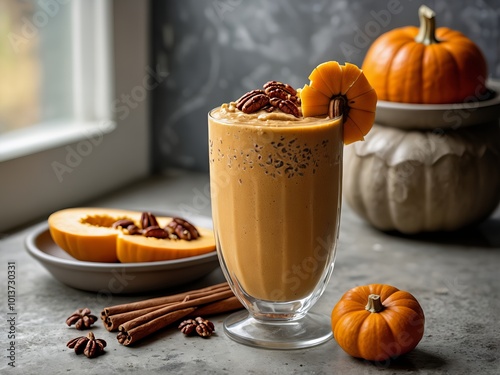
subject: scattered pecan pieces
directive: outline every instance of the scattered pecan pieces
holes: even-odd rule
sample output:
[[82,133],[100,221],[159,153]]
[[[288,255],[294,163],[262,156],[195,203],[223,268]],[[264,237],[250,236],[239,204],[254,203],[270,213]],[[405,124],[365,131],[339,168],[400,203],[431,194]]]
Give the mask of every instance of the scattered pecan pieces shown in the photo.
[[[122,219],[118,220],[112,224],[112,228],[125,228],[128,234],[133,235],[142,235],[146,237],[152,237],[160,239],[180,239],[189,241],[201,237],[198,231],[192,224],[185,220],[180,218],[174,218],[166,227],[162,228],[159,225],[155,215],[150,212],[143,212],[141,216],[139,227],[131,220],[127,219]],[[269,100],[266,95],[267,100]]]
[[77,309],[71,316],[67,318],[66,323],[69,327],[74,324],[77,330],[83,330],[87,328],[90,328],[93,323],[97,320],[96,316],[91,314],[91,310],[87,308],[83,308],[81,309]]
[[[121,219],[112,223],[112,228],[125,229],[126,229],[126,233],[130,234],[131,235],[142,234],[142,230],[133,221],[129,219]],[[143,218],[145,214],[148,214],[146,213],[142,213]],[[141,216],[141,220],[142,222],[142,218]]]
[[100,339],[96,339],[93,333],[89,332],[87,336],[83,336],[75,338],[71,340],[67,343],[67,347],[74,350],[77,355],[82,353],[89,358],[93,358],[98,356],[104,353],[104,349],[107,345],[105,340]]
[[127,226],[127,228],[126,228],[129,235],[141,235],[143,233],[141,229],[137,226],[134,224],[130,224],[132,225]]
[[204,338],[210,337],[215,330],[214,324],[210,321],[202,318],[203,317],[198,317],[194,319],[189,319],[181,322],[178,328],[186,335],[192,335],[195,333]]
[[156,217],[150,212],[143,212],[141,216],[141,225],[143,229],[145,229],[151,226],[158,226],[158,223]]
[[266,106],[269,102],[269,98],[266,93],[262,90],[253,90],[248,92],[241,97],[236,103],[236,108],[248,114],[255,112]]
[[296,102],[300,101],[300,99],[297,95],[297,91],[291,86],[277,81],[268,81],[263,87],[266,94],[271,98],[279,98],[285,100],[290,100]]
[[119,227],[126,228],[131,225],[134,225],[134,223],[132,220],[128,219],[122,219],[118,220],[112,224],[112,228],[117,228]]
[[169,232],[157,225],[155,226],[150,226],[143,230],[143,235],[146,237],[151,237],[163,239],[168,238],[170,237]]
[[192,224],[185,220],[180,218],[173,218],[173,220],[167,225],[166,230],[172,230],[171,234],[176,236],[181,239],[187,240],[188,241],[196,239],[200,237],[200,235],[196,228]]
[[291,114],[296,117],[300,117],[300,98],[297,94],[297,92],[292,86],[276,81],[269,81],[263,85],[263,90],[253,90],[245,94],[236,101],[236,108],[247,114],[253,113],[262,109],[268,112],[272,112],[276,108],[287,114]]
[[295,115],[293,116],[298,117],[300,116],[300,112],[298,107],[290,100],[286,99],[281,99],[277,97],[275,97],[270,99],[270,103],[273,107],[278,108],[283,112],[285,113]]

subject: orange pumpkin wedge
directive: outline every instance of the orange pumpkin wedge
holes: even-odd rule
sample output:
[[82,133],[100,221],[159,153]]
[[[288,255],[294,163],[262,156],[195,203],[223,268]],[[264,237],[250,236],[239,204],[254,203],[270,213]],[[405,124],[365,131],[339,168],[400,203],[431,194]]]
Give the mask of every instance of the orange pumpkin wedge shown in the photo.
[[136,212],[121,210],[98,208],[69,208],[54,213],[49,216],[48,221],[50,231],[52,238],[56,244],[74,258],[84,261],[101,262],[117,262],[116,247],[117,238],[120,233],[119,229],[112,228],[112,223],[120,219],[128,218],[134,221],[138,220]]
[[[215,250],[215,241],[212,230],[196,227],[201,236],[197,239],[189,241],[177,239],[160,239],[138,235],[130,235],[124,230],[112,227],[113,223],[121,219],[130,219],[139,226],[142,212],[105,208],[70,208],[55,212],[49,216],[48,222],[51,235],[56,244],[74,258],[82,261],[101,262],[144,262],[177,259],[207,253]],[[163,227],[171,221],[171,217],[157,217],[158,223]]]
[[377,99],[377,94],[371,86],[362,71],[356,65],[348,63],[341,65],[335,61],[329,61],[319,65],[309,74],[310,83],[305,85],[300,92],[302,113],[304,117],[315,116],[327,116],[334,117],[339,114],[335,112],[333,103],[337,102],[338,108],[343,116],[344,144],[349,144],[360,140],[364,140],[364,136],[369,132],[374,122]]

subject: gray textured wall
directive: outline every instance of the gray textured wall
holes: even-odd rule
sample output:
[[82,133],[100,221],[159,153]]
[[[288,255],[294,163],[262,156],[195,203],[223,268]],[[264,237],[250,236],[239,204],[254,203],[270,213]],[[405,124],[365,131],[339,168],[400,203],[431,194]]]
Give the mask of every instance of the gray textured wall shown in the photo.
[[500,0],[430,0],[426,1],[404,0],[227,0],[153,0],[153,62],[169,74],[162,86],[153,92],[153,166],[156,171],[172,166],[204,171],[208,170],[207,143],[207,111],[221,103],[236,99],[244,92],[259,87],[269,79],[284,81],[298,87],[306,83],[308,74],[318,64],[326,60],[349,61],[361,65],[369,44],[379,35],[396,27],[418,24],[417,11],[422,2],[436,10],[438,26],[446,26],[462,31],[480,46],[487,58],[491,76],[500,78]]

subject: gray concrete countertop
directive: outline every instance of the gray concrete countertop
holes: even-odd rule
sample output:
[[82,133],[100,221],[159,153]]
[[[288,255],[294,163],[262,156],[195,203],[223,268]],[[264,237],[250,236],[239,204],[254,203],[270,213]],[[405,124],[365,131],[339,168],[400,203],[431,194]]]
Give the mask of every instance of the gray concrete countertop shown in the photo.
[[[273,351],[247,347],[231,341],[222,331],[223,315],[213,318],[218,333],[209,339],[186,338],[175,328],[165,329],[131,347],[123,347],[116,339],[116,334],[106,331],[98,320],[92,332],[108,342],[105,355],[91,360],[66,348],[66,342],[82,333],[65,325],[65,320],[76,308],[88,306],[96,315],[106,306],[168,294],[164,292],[131,296],[114,295],[104,306],[94,293],[75,290],[58,282],[24,249],[24,239],[34,228],[29,226],[0,238],[0,251],[2,286],[1,295],[1,373],[44,374],[88,373],[99,374],[129,373],[232,374],[236,373],[275,374],[409,374],[500,374],[500,322],[500,285],[498,275],[500,260],[500,211],[478,226],[454,233],[410,237],[379,232],[364,222],[344,204],[342,215],[341,231],[334,274],[322,298],[312,309],[317,312],[328,314],[343,293],[354,286],[373,283],[390,284],[412,293],[420,301],[426,316],[425,334],[417,348],[408,355],[386,363],[372,363],[350,357],[332,340],[322,345],[305,350]],[[142,210],[165,211],[181,211],[210,215],[207,175],[182,172],[170,172],[164,176],[154,177],[85,205]],[[7,280],[8,261],[16,261],[16,292],[15,369],[9,366],[9,338]],[[204,278],[180,289],[188,290],[224,280],[219,269]]]

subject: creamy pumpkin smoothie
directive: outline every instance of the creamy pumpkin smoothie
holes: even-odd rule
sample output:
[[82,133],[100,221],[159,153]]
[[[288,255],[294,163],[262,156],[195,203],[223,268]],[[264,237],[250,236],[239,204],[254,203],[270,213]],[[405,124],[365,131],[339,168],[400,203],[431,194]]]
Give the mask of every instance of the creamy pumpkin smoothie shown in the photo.
[[209,147],[212,205],[215,234],[222,260],[229,276],[243,293],[256,299],[270,301],[291,301],[305,298],[313,292],[332,265],[332,259],[338,235],[343,143],[341,119],[296,116],[280,111],[268,112],[264,109],[251,113],[245,113],[236,108],[236,103],[229,103],[213,110],[209,115]]
[[296,90],[288,84],[276,81],[267,81],[262,87],[243,94],[237,101],[222,105],[208,113],[210,176],[213,220],[217,251],[223,272],[233,292],[246,309],[229,315],[224,321],[224,333],[237,342],[255,347],[278,349],[298,349],[318,345],[333,338],[330,317],[310,310],[322,295],[332,274],[339,230],[343,149],[344,145],[363,140],[373,124],[377,96],[359,68],[352,64],[329,61],[317,66],[308,77],[309,83]]

